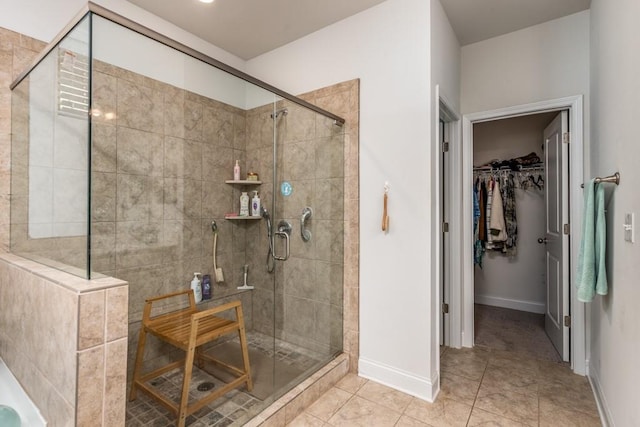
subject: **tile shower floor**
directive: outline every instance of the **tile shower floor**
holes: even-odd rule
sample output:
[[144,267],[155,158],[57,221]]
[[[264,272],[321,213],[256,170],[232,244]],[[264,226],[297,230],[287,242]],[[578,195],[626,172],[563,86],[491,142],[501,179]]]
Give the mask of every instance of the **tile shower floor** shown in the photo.
[[[271,394],[271,390],[280,388],[304,372],[318,365],[319,361],[313,353],[307,350],[277,339],[275,351],[272,337],[249,331],[247,337],[252,374],[254,381],[254,390],[249,394],[243,387],[229,392],[187,418],[186,425],[196,427],[212,426],[221,427],[232,425],[241,425],[254,406],[261,404],[264,398]],[[137,400],[127,403],[125,426],[129,427],[154,426],[161,427],[176,426],[176,417],[155,401],[142,392],[138,392]],[[175,369],[153,380],[151,384],[174,401],[178,401],[181,392],[182,378],[181,370]],[[221,379],[195,367],[190,388],[190,400],[199,399],[208,392],[198,391],[198,385],[209,382],[219,387],[224,383]],[[221,357],[240,366],[238,338],[229,342],[222,343],[218,349],[226,355]],[[275,363],[277,375],[272,374]],[[227,352],[227,348],[232,348],[233,352]]]
[[442,347],[441,352],[441,392],[432,404],[350,373],[288,425],[292,427],[339,427],[364,426],[368,427],[451,426],[546,426],[563,427],[568,426],[585,427],[601,425],[592,391],[587,378],[573,374],[567,364],[559,362],[559,356],[544,333],[544,316],[476,304],[476,348],[456,349]]

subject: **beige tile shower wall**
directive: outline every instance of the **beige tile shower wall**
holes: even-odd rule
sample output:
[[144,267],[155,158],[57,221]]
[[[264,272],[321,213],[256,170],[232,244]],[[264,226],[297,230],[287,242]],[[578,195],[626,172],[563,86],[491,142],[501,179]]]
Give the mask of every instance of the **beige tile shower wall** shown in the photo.
[[[307,347],[322,351],[335,350],[337,341],[342,343],[344,351],[352,355],[351,370],[357,370],[358,348],[358,198],[358,159],[359,81],[354,80],[302,95],[303,99],[344,117],[347,121],[343,128],[334,127],[333,121],[286,101],[278,102],[278,108],[288,107],[289,115],[277,119],[279,145],[277,161],[283,177],[292,182],[294,190],[290,198],[285,198],[275,217],[288,219],[294,227],[291,245],[291,258],[276,269],[275,296],[273,292],[274,279],[264,271],[264,261],[268,244],[262,223],[247,232],[247,262],[256,266],[254,300],[254,328],[268,334],[272,333],[275,324],[276,336]],[[261,172],[262,185],[263,203],[271,204],[273,123],[271,119],[272,106],[265,106],[247,112],[247,165]],[[305,244],[300,238],[299,221],[301,211],[304,206],[313,206],[314,216],[311,224],[313,239]]]
[[357,372],[357,365],[359,354],[359,109],[360,105],[359,90],[359,80],[355,79],[301,95],[302,98],[344,118],[346,122],[344,128],[344,215],[343,306],[343,351],[349,354],[350,372]]
[[30,63],[45,46],[45,43],[0,27],[0,251],[8,253],[10,236],[10,193],[11,149],[11,95],[10,84]]
[[[212,248],[213,238],[211,223],[214,219],[218,227],[217,265],[223,269],[225,281],[219,284],[212,280],[214,298],[223,298],[240,284],[245,257],[245,230],[249,224],[224,220],[224,214],[238,210],[239,189],[224,182],[232,177],[234,161],[238,158],[244,170],[245,156],[246,113],[239,109],[95,60],[93,84],[93,105],[96,112],[93,123],[92,174],[92,216],[93,270],[129,281],[130,286],[129,309],[129,361],[134,357],[145,298],[187,289],[194,273],[213,274]],[[172,347],[150,340],[147,353],[149,366],[174,358]],[[251,294],[238,296],[243,302],[247,327],[251,329]]]
[[94,268],[101,272],[114,272],[117,277],[128,279],[131,285],[130,315],[131,321],[140,319],[144,298],[187,288],[194,272],[211,273],[212,238],[211,221],[216,220],[219,230],[218,251],[219,263],[225,271],[226,282],[213,291],[223,292],[236,286],[244,259],[244,236],[241,224],[236,226],[224,220],[224,214],[237,209],[232,186],[223,182],[231,177],[234,159],[244,160],[245,116],[241,110],[130,72],[101,63],[95,63],[94,106],[103,113],[94,122],[93,169],[94,173],[92,225],[99,244],[95,246]]
[[55,426],[86,425],[123,425],[125,416],[125,390],[127,330],[127,282],[109,278],[88,281],[10,254],[0,255],[0,355],[49,423]]
[[[253,327],[255,331],[271,336],[274,334],[274,324],[277,329],[282,323],[282,307],[274,298],[274,281],[273,274],[268,273],[266,267],[267,253],[269,246],[265,221],[257,221],[248,223],[245,233],[246,243],[246,262],[249,266],[249,284],[256,288],[252,291],[253,297]],[[273,172],[273,121],[271,117],[273,110],[273,105],[267,105],[246,111],[246,170],[258,173],[262,184],[259,188],[262,206],[274,217],[272,202]]]

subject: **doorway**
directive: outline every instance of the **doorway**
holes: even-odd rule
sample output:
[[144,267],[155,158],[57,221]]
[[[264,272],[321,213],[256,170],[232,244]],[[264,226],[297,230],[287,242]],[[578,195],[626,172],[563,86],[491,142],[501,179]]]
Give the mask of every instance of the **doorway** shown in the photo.
[[[567,110],[569,119],[573,126],[567,153],[571,167],[567,177],[569,193],[568,204],[573,207],[582,206],[582,193],[579,188],[583,181],[583,99],[581,95],[470,114],[463,116],[463,136],[461,150],[452,162],[452,176],[461,176],[461,199],[452,200],[451,212],[460,212],[460,223],[455,223],[462,231],[452,245],[452,251],[461,253],[460,260],[452,258],[451,271],[461,271],[461,280],[451,282],[451,293],[460,292],[460,311],[455,307],[451,307],[459,323],[451,319],[451,331],[452,341],[458,336],[463,347],[474,347],[474,276],[473,253],[473,197],[473,125],[491,120],[555,111]],[[571,367],[574,372],[583,376],[586,372],[585,319],[585,308],[572,292],[568,297],[571,319],[571,334],[568,346],[571,357]],[[581,234],[579,225],[582,221],[582,209],[572,209],[569,214],[568,224],[574,224],[568,239],[568,246],[570,253],[569,265],[576,265],[576,261]],[[458,304],[454,297],[452,305]]]
[[473,125],[474,246],[474,345],[525,354],[536,358],[558,362],[569,360],[569,328],[564,326],[563,319],[569,308],[564,292],[568,292],[568,235],[563,233],[563,225],[568,223],[568,182],[566,177],[569,166],[563,135],[568,134],[568,115],[566,110],[544,112],[481,122]]

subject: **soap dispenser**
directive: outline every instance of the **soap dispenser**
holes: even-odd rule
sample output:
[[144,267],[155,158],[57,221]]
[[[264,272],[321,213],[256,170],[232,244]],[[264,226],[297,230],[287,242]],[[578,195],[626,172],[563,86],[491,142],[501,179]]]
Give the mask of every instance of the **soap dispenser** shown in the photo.
[[198,303],[202,301],[202,293],[201,282],[199,278],[198,277],[201,273],[196,272],[191,282],[191,289],[193,290],[194,294],[195,302]]
[[254,217],[260,217],[260,199],[258,193],[258,191],[254,191],[254,197],[252,198],[251,209],[251,215]]
[[235,181],[239,181],[240,179],[240,171],[239,160],[236,160],[235,163],[233,170],[233,178]]

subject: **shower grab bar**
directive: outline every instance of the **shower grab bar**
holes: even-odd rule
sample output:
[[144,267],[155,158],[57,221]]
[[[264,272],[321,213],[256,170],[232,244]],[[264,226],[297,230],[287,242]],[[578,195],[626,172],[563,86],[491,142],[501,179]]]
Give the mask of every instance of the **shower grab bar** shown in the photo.
[[308,242],[312,236],[312,232],[308,229],[307,225],[307,221],[311,220],[313,215],[313,211],[311,207],[305,207],[302,212],[300,220],[301,224],[301,236],[303,241]]
[[[614,183],[617,185],[621,184],[620,183],[620,174],[621,173],[617,172],[612,175],[605,177],[596,177],[595,180],[594,180],[596,184],[605,183]],[[580,187],[584,188],[584,182]]]

